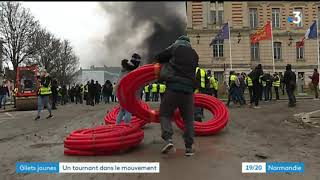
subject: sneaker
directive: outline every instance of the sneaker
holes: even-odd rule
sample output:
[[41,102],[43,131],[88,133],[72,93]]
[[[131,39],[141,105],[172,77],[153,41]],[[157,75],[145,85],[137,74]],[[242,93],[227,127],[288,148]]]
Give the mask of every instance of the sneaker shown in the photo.
[[172,142],[173,141],[169,141],[167,142],[166,142],[165,146],[161,149],[161,153],[166,154],[171,150],[172,150],[174,146]]
[[185,156],[190,156],[194,155],[194,152],[192,148],[186,148],[185,152]]
[[54,118],[53,117],[53,115],[50,114],[46,119]]
[[40,119],[40,116],[38,116],[33,120],[37,120]]
[[255,106],[252,108],[256,109],[260,109],[262,107],[258,106]]

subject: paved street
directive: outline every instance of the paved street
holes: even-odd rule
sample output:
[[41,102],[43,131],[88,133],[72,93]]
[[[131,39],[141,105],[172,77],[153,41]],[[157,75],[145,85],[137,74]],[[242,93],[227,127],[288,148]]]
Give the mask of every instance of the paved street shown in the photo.
[[[1,162],[0,179],[11,180],[19,179],[34,180],[51,179],[49,180],[72,179],[80,180],[91,179],[115,180],[122,179],[157,179],[161,180],[166,179],[226,179],[230,180],[247,179],[299,180],[303,179],[314,180],[320,180],[320,157],[319,153],[320,145],[320,128],[304,128],[294,121],[292,114],[309,111],[319,110],[319,101],[307,100],[300,100],[296,108],[292,109],[287,108],[287,102],[283,101],[278,102],[262,103],[263,108],[257,110],[246,107],[240,108],[230,107],[230,121],[225,130],[218,135],[206,137],[197,137],[195,143],[196,155],[192,157],[184,157],[184,147],[180,130],[174,126],[175,132],[174,138],[177,149],[177,154],[161,155],[160,150],[162,143],[159,124],[149,124],[144,128],[145,136],[143,143],[137,148],[127,153],[112,156],[92,157],[63,156],[63,139],[73,130],[86,127],[90,127],[104,123],[103,118],[107,111],[116,104],[108,105],[101,104],[94,107],[82,105],[75,105],[58,106],[59,110],[54,111],[54,119],[46,120],[47,111],[43,111],[40,121],[33,121],[37,111],[0,112],[0,154]],[[160,162],[160,174],[55,174],[51,175],[27,174],[15,174],[15,165],[16,161],[70,162]],[[241,162],[271,162],[269,161],[305,162],[305,171],[304,175],[290,174],[241,174]],[[153,107],[159,106],[153,103]]]

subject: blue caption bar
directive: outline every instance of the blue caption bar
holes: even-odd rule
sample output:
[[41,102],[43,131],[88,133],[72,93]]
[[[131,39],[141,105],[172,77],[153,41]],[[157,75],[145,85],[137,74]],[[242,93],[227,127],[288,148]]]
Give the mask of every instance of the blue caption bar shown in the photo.
[[55,173],[59,173],[59,162],[17,162],[16,165],[16,173],[29,173],[46,174]]
[[266,173],[304,173],[304,163],[302,162],[267,162],[266,165]]

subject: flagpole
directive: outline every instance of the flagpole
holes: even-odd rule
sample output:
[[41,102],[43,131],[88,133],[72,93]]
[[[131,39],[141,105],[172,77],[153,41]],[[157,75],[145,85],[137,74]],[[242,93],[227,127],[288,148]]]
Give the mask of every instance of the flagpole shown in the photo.
[[318,67],[317,68],[319,72],[320,65],[319,52],[319,27],[318,29],[319,25],[318,22],[319,24],[318,18],[318,16],[316,20],[317,32],[317,63]]
[[231,34],[230,36],[231,33],[229,21],[226,23],[228,23],[228,27],[229,37],[229,48],[230,62],[230,69],[232,70],[233,69],[232,64],[232,60],[231,45]]
[[274,54],[274,47],[273,38],[273,34],[272,21],[270,21],[271,25],[270,23],[271,29],[271,41],[272,45],[271,43],[272,47],[272,59],[273,67],[273,71],[275,74],[275,69]]

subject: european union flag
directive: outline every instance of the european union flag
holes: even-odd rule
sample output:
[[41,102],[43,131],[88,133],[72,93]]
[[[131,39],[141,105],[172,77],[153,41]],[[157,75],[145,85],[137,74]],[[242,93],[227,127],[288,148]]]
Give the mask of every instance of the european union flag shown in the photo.
[[214,43],[215,44],[216,41],[220,40],[229,39],[229,29],[230,31],[228,24],[229,23],[225,23],[222,28],[212,41],[211,41],[210,45],[211,47]]

